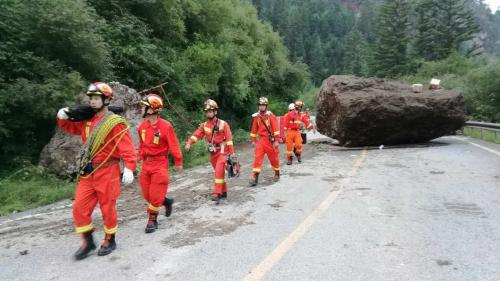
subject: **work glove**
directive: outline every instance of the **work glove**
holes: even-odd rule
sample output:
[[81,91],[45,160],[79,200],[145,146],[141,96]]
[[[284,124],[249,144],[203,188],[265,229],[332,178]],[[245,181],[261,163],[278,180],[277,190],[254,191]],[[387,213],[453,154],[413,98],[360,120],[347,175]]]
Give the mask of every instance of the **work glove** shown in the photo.
[[67,107],[63,108],[62,108],[58,111],[57,116],[58,119],[65,120],[69,118],[68,114],[67,116],[67,111],[70,109]]
[[122,182],[125,186],[126,186],[132,183],[134,179],[134,177],[133,172],[129,169],[125,167],[123,171]]
[[191,147],[192,146],[188,143],[186,143],[185,148],[186,151],[189,151]]

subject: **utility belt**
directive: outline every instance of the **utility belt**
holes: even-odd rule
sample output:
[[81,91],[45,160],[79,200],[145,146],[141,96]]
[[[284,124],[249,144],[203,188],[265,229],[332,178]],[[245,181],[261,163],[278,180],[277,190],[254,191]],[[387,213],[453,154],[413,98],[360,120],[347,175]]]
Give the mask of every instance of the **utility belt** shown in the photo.
[[94,171],[94,169],[99,168],[103,168],[111,166],[117,164],[119,164],[120,160],[118,159],[113,159],[109,160],[103,164],[102,163],[104,162],[95,162],[91,161],[80,171],[80,175],[84,176],[88,175]]
[[207,151],[210,153],[215,153],[217,149],[220,149],[222,145],[222,143],[215,144],[209,143],[208,146]]
[[143,160],[145,161],[158,160],[168,159],[169,158],[165,155],[158,155],[154,156],[143,156]]

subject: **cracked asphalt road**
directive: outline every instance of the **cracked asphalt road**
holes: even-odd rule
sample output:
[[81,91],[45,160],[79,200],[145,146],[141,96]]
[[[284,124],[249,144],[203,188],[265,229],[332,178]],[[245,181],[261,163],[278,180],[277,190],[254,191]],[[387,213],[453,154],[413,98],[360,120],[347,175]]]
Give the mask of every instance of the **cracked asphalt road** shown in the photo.
[[[244,175],[229,182],[229,198],[217,207],[209,201],[212,179],[210,165],[201,166],[173,176],[170,193],[176,200],[171,218],[161,217],[159,230],[151,235],[143,233],[146,221],[145,206],[137,187],[123,188],[119,203],[120,228],[117,237],[118,249],[109,256],[99,257],[95,254],[82,261],[73,261],[72,254],[81,242],[73,232],[70,199],[30,211],[0,217],[0,280],[342,280],[500,280],[500,229],[498,217],[500,210],[500,146],[457,136],[441,138],[426,144],[408,146],[360,149],[348,149],[332,145],[330,141],[321,138],[305,146],[304,163],[290,166],[283,165],[283,176],[277,184],[271,181],[271,168],[265,169],[263,179],[257,187],[247,187],[253,153],[248,145],[239,146],[237,152],[244,168]],[[94,214],[97,227],[101,226],[98,208]],[[104,235],[99,228],[96,238],[101,239]]]

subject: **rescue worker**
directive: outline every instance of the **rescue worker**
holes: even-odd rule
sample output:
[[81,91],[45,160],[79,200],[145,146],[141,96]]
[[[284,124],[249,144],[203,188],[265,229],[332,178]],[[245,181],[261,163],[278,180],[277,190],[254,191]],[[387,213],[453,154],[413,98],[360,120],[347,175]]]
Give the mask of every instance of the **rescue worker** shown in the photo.
[[286,132],[287,159],[287,165],[291,165],[293,160],[292,151],[293,147],[296,156],[299,163],[301,162],[302,144],[302,139],[300,131],[303,124],[307,129],[312,128],[312,126],[307,119],[299,114],[298,110],[302,105],[302,101],[296,101],[294,104],[294,109],[285,115],[285,124],[284,124]]
[[171,123],[161,118],[160,113],[163,108],[163,101],[161,97],[155,94],[148,94],[140,101],[144,106],[142,112],[144,120],[140,125],[138,129],[139,143],[139,156],[142,163],[140,177],[140,182],[142,193],[144,198],[149,204],[146,211],[150,215],[145,230],[146,233],[153,233],[158,227],[157,217],[159,213],[161,206],[165,205],[165,216],[169,217],[172,211],[173,199],[167,198],[167,194],[169,182],[169,165],[168,154],[172,154],[174,161],[174,167],[177,172],[182,172],[182,155],[177,137]]
[[73,122],[68,120],[67,108],[60,109],[57,114],[57,123],[65,131],[74,135],[81,135],[83,146],[81,151],[80,172],[73,205],[73,215],[76,232],[81,235],[83,243],[74,256],[78,260],[85,258],[90,252],[96,248],[92,234],[95,228],[92,223],[92,213],[97,203],[99,203],[103,219],[105,238],[98,252],[99,257],[109,254],[116,248],[115,235],[117,231],[117,216],[116,201],[120,193],[120,159],[124,160],[122,183],[129,186],[134,180],[133,172],[136,168],[137,160],[133,142],[128,130],[129,126],[123,117],[112,113],[108,109],[109,102],[113,97],[113,92],[110,86],[100,81],[90,84],[86,93],[90,100],[90,106],[97,112],[92,118],[84,121]]
[[273,180],[278,181],[280,176],[279,151],[279,144],[278,140],[279,132],[278,122],[276,117],[272,112],[267,110],[269,103],[267,97],[261,97],[258,102],[259,112],[252,114],[253,120],[250,137],[250,141],[255,148],[254,153],[253,173],[250,182],[250,186],[255,186],[258,184],[258,180],[265,154],[268,158],[274,171]]
[[214,172],[215,179],[213,192],[210,199],[219,205],[220,199],[227,198],[227,184],[225,180],[225,173],[227,161],[227,157],[235,157],[231,131],[229,125],[226,121],[222,120],[217,117],[218,106],[216,102],[210,99],[204,102],[204,109],[207,120],[206,122],[200,124],[199,128],[197,129],[187,141],[185,145],[185,150],[189,151],[192,144],[193,144],[205,137],[208,143],[208,151],[210,154],[210,159]]
[[298,105],[297,110],[300,116],[305,118],[311,124],[310,128],[305,128],[305,126],[301,126],[301,132],[302,144],[306,144],[307,142],[307,131],[309,131],[312,129],[314,129],[314,127],[311,122],[311,118],[308,110],[304,111],[302,110],[304,106],[304,104],[300,101],[298,101]]

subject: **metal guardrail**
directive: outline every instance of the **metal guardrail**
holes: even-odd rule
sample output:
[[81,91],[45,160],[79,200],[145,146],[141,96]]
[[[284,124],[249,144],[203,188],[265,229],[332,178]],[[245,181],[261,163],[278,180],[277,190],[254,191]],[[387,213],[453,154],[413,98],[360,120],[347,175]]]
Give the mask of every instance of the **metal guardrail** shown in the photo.
[[490,123],[478,122],[470,121],[465,124],[463,129],[463,133],[468,136],[484,140],[495,143],[500,144],[500,124]]
[[493,123],[477,122],[473,121],[470,121],[466,122],[465,126],[470,126],[474,127],[487,128],[493,129],[500,130],[500,124]]

